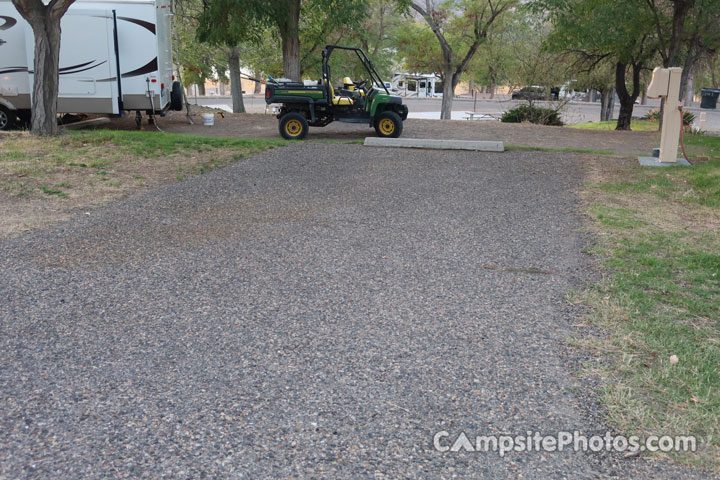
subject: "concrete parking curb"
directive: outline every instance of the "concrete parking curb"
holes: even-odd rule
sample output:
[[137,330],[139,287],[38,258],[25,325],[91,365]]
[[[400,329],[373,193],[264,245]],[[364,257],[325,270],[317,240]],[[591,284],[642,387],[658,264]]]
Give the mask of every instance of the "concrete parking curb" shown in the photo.
[[366,137],[364,144],[365,146],[388,147],[415,148],[430,149],[453,150],[466,150],[479,151],[504,152],[504,146],[503,142],[495,141],[472,141],[452,140],[396,138]]

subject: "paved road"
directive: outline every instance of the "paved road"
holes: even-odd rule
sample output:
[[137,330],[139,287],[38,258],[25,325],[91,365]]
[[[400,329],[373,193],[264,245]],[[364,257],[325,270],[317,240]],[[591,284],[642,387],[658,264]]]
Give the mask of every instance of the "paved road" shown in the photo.
[[578,359],[564,342],[576,317],[562,296],[587,276],[574,190],[582,179],[578,157],[538,152],[491,154],[371,149],[357,145],[299,144],[273,151],[35,234],[0,242],[0,478],[248,478],[608,478],[681,478],[691,473],[672,467],[618,459],[616,455],[562,452],[539,454],[437,453],[431,445],[437,431],[483,435],[578,429],[587,434],[605,431],[590,390],[573,375]]
[[[512,101],[506,96],[499,96],[494,100],[478,98],[476,103],[472,98],[462,97],[456,98],[453,103],[453,119],[463,119],[468,111],[475,111],[489,113],[501,113],[514,106],[526,102]],[[600,120],[600,103],[572,102],[565,106],[562,112],[563,120],[569,124],[574,124]],[[441,99],[428,99],[404,98],[403,101],[408,104],[411,118],[439,118]],[[720,131],[720,109],[712,110],[697,108],[697,105],[689,110],[696,114],[705,113],[707,118],[706,123],[706,130]],[[261,113],[265,111],[266,105],[262,96],[248,95],[245,98],[245,105],[249,113]],[[232,102],[229,97],[198,97],[197,102],[202,105],[213,106],[225,106],[231,110]],[[644,116],[649,110],[658,108],[659,102],[650,100],[648,105],[637,105],[634,110],[634,116]],[[615,119],[620,109],[617,104],[615,110]],[[194,104],[195,98],[190,96],[189,102]]]

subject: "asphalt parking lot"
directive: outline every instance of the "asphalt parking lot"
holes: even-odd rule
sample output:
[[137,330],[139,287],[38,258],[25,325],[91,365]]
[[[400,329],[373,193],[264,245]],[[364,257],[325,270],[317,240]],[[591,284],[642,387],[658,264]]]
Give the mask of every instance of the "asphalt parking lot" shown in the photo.
[[494,154],[368,148],[358,145],[302,143],[271,151],[47,229],[0,243],[0,412],[0,478],[251,478],[704,478],[687,469],[604,453],[466,453],[437,452],[432,437],[439,431],[477,435],[578,430],[590,434],[607,431],[591,388],[575,375],[580,357],[565,343],[580,313],[565,302],[565,293],[589,280],[592,270],[582,252],[587,245],[575,193],[582,180],[582,158],[569,154],[518,151]]

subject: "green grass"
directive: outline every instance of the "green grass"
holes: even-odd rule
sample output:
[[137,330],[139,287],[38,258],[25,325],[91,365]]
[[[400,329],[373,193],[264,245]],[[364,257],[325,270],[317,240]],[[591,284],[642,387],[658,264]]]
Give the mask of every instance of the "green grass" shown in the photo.
[[[596,201],[588,210],[602,234],[595,252],[604,259],[605,279],[576,298],[594,308],[590,320],[609,331],[606,339],[585,339],[585,344],[608,358],[603,367],[591,366],[605,379],[602,399],[608,408],[610,420],[626,433],[641,434],[697,435],[703,446],[699,453],[677,454],[680,461],[720,470],[720,233],[718,227],[688,222],[695,216],[702,218],[720,206],[720,161],[710,161],[692,168],[632,169],[626,180],[590,186],[590,197]],[[670,362],[672,354],[679,358],[677,365]],[[674,215],[665,214],[671,209]]]
[[[567,125],[567,128],[583,129],[588,130],[615,130],[618,121],[602,121],[600,122],[590,122],[571,125]],[[634,131],[658,131],[659,125],[657,121],[641,120],[633,120],[631,123],[631,129]]]
[[265,150],[270,147],[285,145],[285,141],[277,139],[244,139],[217,137],[210,137],[190,135],[149,132],[125,131],[96,130],[77,132],[61,137],[61,145],[76,148],[112,145],[120,148],[124,153],[146,157],[156,157],[184,152],[205,152],[221,148],[239,148],[251,153]]
[[691,135],[685,135],[684,140],[689,155],[704,155],[709,157],[712,159],[720,159],[720,137],[700,134],[695,134]]
[[720,207],[720,160],[710,160],[698,164],[690,168],[681,166],[658,168],[646,168],[638,167],[634,169],[635,175],[633,179],[626,181],[598,185],[598,187],[608,192],[628,195],[642,193],[648,193],[664,199],[672,199],[716,208]]
[[63,192],[64,191],[57,189],[59,188],[50,187],[43,185],[42,185],[38,187],[41,191],[47,195],[52,196],[56,196],[60,198],[68,198],[68,197],[67,193]]
[[505,148],[506,151],[516,150],[523,151],[543,151],[556,152],[575,153],[579,153],[599,155],[614,155],[615,153],[609,151],[589,149],[561,148],[557,148],[536,146],[514,145],[506,145]]

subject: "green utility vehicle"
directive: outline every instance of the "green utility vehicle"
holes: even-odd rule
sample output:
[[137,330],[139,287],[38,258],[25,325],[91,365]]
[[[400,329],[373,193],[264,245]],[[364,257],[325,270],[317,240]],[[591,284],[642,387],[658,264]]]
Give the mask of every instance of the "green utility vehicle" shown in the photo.
[[[361,49],[357,48],[327,45],[322,53],[322,79],[317,82],[296,82],[270,79],[265,92],[266,104],[282,104],[278,116],[280,134],[287,139],[304,139],[307,135],[309,126],[323,127],[334,121],[353,123],[365,123],[374,128],[379,136],[398,138],[402,132],[403,122],[408,116],[408,109],[400,97],[392,95],[366,55]],[[334,50],[343,50],[355,53],[367,72],[368,77],[358,82],[354,82],[348,77],[344,77],[342,85],[337,90],[333,87],[329,64],[330,56]]]

